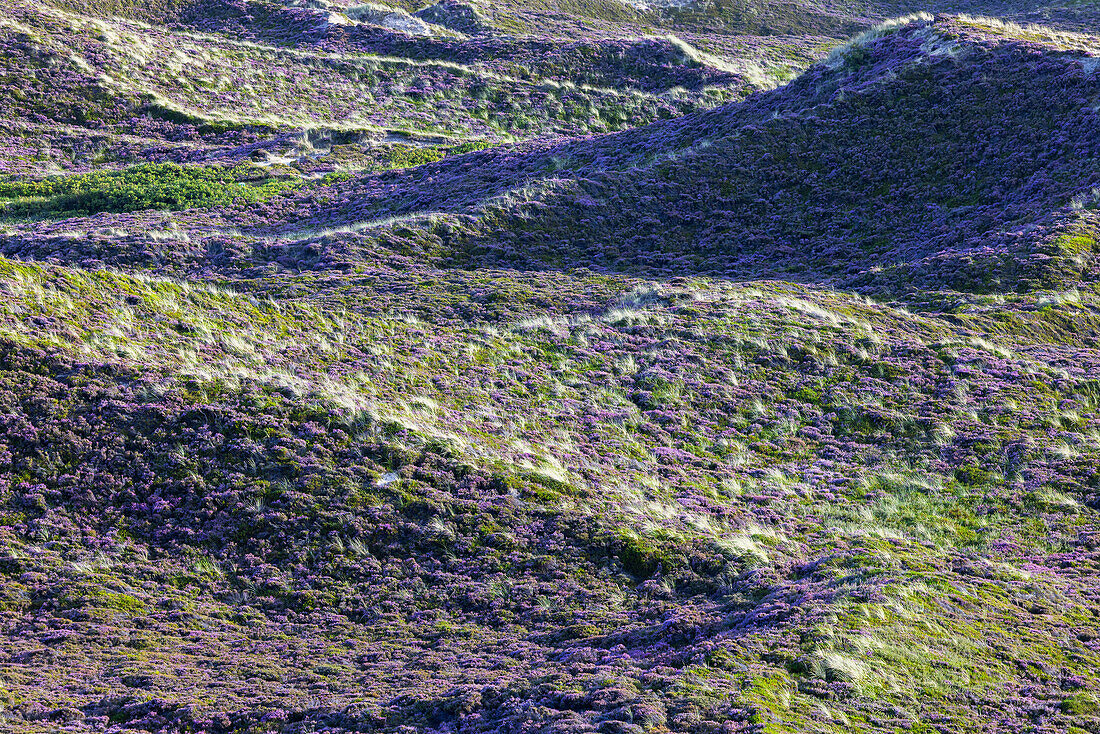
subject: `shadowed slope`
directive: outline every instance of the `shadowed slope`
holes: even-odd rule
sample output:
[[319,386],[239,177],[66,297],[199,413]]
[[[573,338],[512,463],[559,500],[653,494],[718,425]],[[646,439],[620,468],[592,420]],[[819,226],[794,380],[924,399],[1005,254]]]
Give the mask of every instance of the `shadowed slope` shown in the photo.
[[[774,274],[902,291],[910,287],[949,287],[975,291],[1060,286],[1078,279],[1091,267],[1095,228],[1093,189],[1100,184],[1093,162],[1100,156],[1099,76],[1092,56],[1062,47],[1088,48],[1090,38],[1045,39],[1037,32],[1022,41],[969,20],[913,23],[845,47],[786,87],[758,95],[748,102],[608,137],[479,154],[396,173],[374,176],[334,187],[330,202],[319,205],[307,198],[274,202],[256,213],[270,224],[288,217],[292,223],[264,230],[278,237],[308,238],[309,228],[396,231],[385,220],[396,217],[428,258],[457,267],[565,268],[584,266],[653,273],[703,272],[738,277]],[[356,237],[335,235],[310,244],[319,265],[356,247]],[[381,235],[359,235],[360,244],[377,241]]]

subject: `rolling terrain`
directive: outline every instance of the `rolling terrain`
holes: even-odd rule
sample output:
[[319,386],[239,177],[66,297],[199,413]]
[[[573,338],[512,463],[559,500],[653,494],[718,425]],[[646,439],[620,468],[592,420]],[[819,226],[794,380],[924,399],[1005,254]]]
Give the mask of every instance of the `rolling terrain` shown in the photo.
[[1100,44],[1089,3],[913,6],[861,3],[416,2],[350,7],[327,3],[11,1],[0,15],[0,732],[304,732],[1100,732],[1100,306],[1096,254],[1100,212]]

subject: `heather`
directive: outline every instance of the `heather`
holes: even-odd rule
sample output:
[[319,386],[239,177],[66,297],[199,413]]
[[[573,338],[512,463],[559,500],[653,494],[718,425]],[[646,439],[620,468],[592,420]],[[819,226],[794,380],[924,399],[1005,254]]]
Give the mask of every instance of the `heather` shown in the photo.
[[[747,729],[788,722],[828,730],[822,709],[874,731],[897,720],[972,727],[968,705],[1007,706],[988,730],[1038,718],[1051,732],[1077,719],[1064,710],[1090,700],[1095,665],[1092,519],[1095,492],[1096,358],[1090,349],[1017,343],[1011,351],[929,317],[910,315],[854,297],[780,283],[735,285],[698,281],[661,286],[596,276],[541,276],[523,284],[559,316],[434,322],[410,316],[358,316],[333,305],[289,308],[229,291],[108,273],[7,264],[5,431],[6,614],[16,630],[6,672],[17,729],[71,722],[153,730],[303,728],[310,722],[346,729],[548,726],[573,731],[646,716],[677,730],[707,730],[716,720]],[[478,301],[509,286],[508,274],[409,289],[392,304],[434,297]],[[246,685],[197,706],[191,693],[209,667]],[[44,665],[58,676],[44,683],[34,672]],[[993,644],[997,659],[973,658]],[[27,317],[35,301],[48,316]],[[346,302],[370,302],[353,289]]]
[[910,8],[835,3],[417,2],[374,4],[14,0],[0,16],[0,732],[431,732],[771,733],[776,732],[1100,732],[1100,366],[1098,48],[1085,6],[982,5],[877,24]]
[[[1099,181],[1091,163],[1097,158],[1096,76],[1085,52],[1041,53],[1035,45],[986,33],[970,22],[910,27],[837,53],[781,90],[732,106],[585,142],[547,143],[438,167],[427,183],[413,173],[362,179],[341,187],[333,202],[282,210],[293,224],[276,232],[294,241],[314,222],[362,224],[431,213],[438,221],[427,245],[443,262],[465,267],[500,265],[523,268],[600,266],[646,273],[676,272],[755,274],[866,285],[894,292],[932,286],[978,291],[1067,286],[1088,266],[1078,255],[1094,241],[1095,219],[1089,207],[1072,203],[1089,200]],[[944,109],[951,109],[950,131],[937,132]],[[1042,92],[1053,86],[1061,91],[1054,101]]]

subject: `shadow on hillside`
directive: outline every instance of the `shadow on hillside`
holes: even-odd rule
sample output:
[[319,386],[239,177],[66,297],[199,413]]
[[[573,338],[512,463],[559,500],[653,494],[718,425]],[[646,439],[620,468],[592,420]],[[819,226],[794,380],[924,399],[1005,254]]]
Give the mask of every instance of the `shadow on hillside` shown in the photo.
[[248,230],[271,238],[270,247],[308,267],[323,266],[324,257],[354,259],[361,253],[403,252],[440,267],[593,268],[647,274],[767,275],[812,281],[854,283],[874,281],[891,288],[944,286],[966,290],[1019,290],[1060,286],[1081,277],[1096,234],[1093,191],[1100,179],[1090,161],[1100,158],[1100,116],[1082,113],[1100,93],[1100,82],[1081,59],[990,36],[969,25],[943,19],[888,34],[814,69],[786,87],[734,105],[614,135],[478,153],[417,168],[367,177],[338,186],[326,203],[304,200],[291,217]]
[[772,277],[902,292],[908,289],[947,288],[979,292],[1064,287],[1087,274],[1098,227],[1093,190],[1100,185],[1100,117],[1093,111],[1100,84],[1085,57],[1045,52],[953,19],[916,23],[854,47],[781,88],[744,102],[620,133],[576,140],[545,141],[458,156],[413,168],[370,175],[247,208],[179,215],[180,236],[166,241],[146,232],[151,215],[105,217],[18,229],[0,241],[8,256],[161,268],[254,277],[288,271],[353,271],[365,267],[454,269],[595,270],[655,276],[699,274],[733,278]]

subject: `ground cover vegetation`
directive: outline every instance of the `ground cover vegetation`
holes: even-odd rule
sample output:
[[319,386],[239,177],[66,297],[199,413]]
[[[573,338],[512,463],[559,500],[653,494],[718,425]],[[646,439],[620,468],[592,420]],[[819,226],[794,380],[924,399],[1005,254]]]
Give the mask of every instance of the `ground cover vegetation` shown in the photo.
[[1089,3],[972,3],[923,8],[872,3],[508,2],[277,3],[218,0],[150,4],[116,0],[13,0],[0,9],[0,725],[2,732],[872,732],[1100,732],[1100,287],[1096,283],[1100,190],[1100,40],[1089,34],[1098,13]]

